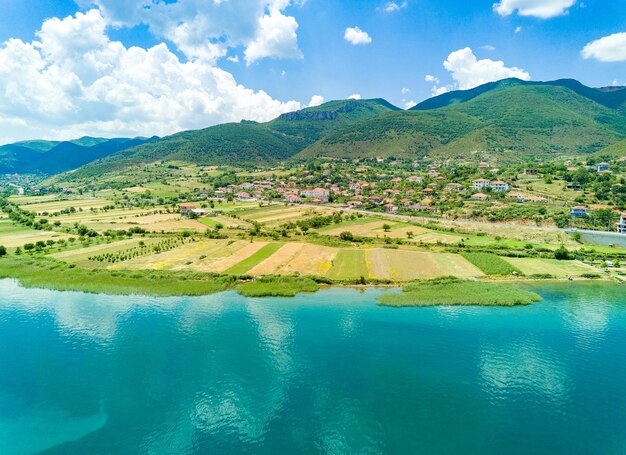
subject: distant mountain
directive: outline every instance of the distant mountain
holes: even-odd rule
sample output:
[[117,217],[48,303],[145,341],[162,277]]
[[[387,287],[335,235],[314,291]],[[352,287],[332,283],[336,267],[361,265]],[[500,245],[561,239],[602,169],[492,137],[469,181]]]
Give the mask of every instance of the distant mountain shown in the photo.
[[0,173],[33,173],[54,174],[74,169],[97,159],[155,140],[156,138],[147,139],[143,138],[128,139],[124,138],[110,139],[85,137],[75,140],[62,142],[37,140],[33,141],[25,141],[0,147]]
[[83,178],[123,169],[141,163],[149,163],[162,160],[171,161],[182,161],[205,165],[269,165],[288,159],[329,133],[344,128],[361,121],[377,117],[385,113],[398,111],[400,109],[381,99],[353,100],[334,101],[295,112],[284,114],[266,124],[249,121],[219,125],[196,131],[186,131],[126,150],[96,161],[72,173],[72,178]]
[[453,91],[428,99],[414,106],[411,110],[428,110],[435,109],[469,101],[483,94],[499,89],[521,86],[540,86],[563,87],[569,89],[578,94],[606,107],[614,109],[623,108],[626,104],[626,87],[615,87],[591,88],[584,85],[578,81],[571,79],[564,79],[546,82],[526,81],[514,78],[510,78],[482,85],[469,90]]
[[594,152],[626,138],[626,110],[624,104],[626,89],[592,89],[570,79],[551,83],[528,83],[513,79],[483,85],[471,90],[448,93],[426,101],[410,111],[388,113],[330,134],[303,151],[295,158],[306,159],[316,156],[347,157],[380,157],[393,156],[411,158],[427,155],[451,158],[467,158],[475,151],[485,152],[507,159],[518,159],[531,156],[554,154],[578,155]]

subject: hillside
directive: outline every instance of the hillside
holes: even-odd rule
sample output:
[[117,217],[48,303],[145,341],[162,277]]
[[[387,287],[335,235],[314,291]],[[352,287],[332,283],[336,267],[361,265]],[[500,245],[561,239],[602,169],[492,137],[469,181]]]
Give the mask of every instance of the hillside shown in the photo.
[[602,149],[593,155],[603,159],[615,159],[626,158],[626,140],[623,140]]
[[626,115],[622,104],[618,103],[621,91],[608,92],[616,97],[610,102],[604,99],[602,104],[580,94],[583,89],[574,90],[563,85],[537,84],[520,84],[514,80],[506,80],[454,95],[446,94],[429,101],[429,106],[445,106],[434,109],[416,109],[406,112],[389,113],[357,124],[329,135],[299,154],[296,158],[305,159],[316,156],[347,157],[379,157],[392,156],[412,158],[427,155],[466,158],[473,151],[482,151],[509,159],[548,154],[578,155],[594,152],[626,138]]
[[142,138],[130,139],[121,138],[113,139],[107,139],[87,137],[63,142],[38,140],[30,141],[25,141],[0,147],[0,173],[33,173],[54,174],[77,168],[92,161],[150,141]]
[[169,161],[182,161],[205,165],[266,165],[279,162],[291,157],[329,133],[361,121],[373,118],[387,112],[398,111],[398,108],[381,99],[372,100],[349,100],[329,102],[317,107],[307,108],[296,112],[284,114],[268,123],[259,123],[247,121],[220,125],[196,131],[186,131],[121,152],[90,164],[72,173],[72,178],[84,178],[124,169],[139,163],[149,163],[162,160]]

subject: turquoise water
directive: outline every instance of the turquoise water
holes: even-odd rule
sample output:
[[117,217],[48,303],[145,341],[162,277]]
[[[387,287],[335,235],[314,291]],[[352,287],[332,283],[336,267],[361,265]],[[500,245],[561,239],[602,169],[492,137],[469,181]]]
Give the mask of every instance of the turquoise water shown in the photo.
[[11,280],[0,281],[0,454],[36,454],[303,453],[556,454],[626,454],[626,288],[604,285],[567,284],[537,287],[545,301],[525,308],[415,308],[397,309],[375,306],[380,290],[332,289],[291,299],[246,299],[231,292],[200,298],[116,297],[24,289]]

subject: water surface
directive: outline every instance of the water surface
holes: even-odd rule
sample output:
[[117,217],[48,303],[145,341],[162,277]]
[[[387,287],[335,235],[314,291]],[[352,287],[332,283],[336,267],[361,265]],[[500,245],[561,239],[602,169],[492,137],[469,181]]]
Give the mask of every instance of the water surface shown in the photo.
[[375,305],[381,290],[332,289],[291,299],[248,299],[231,292],[199,298],[123,297],[24,289],[11,280],[0,281],[0,454],[201,453],[418,453],[441,454],[626,454],[626,289],[615,286],[571,283],[535,287],[545,301],[528,307],[508,308],[451,307],[394,309]]

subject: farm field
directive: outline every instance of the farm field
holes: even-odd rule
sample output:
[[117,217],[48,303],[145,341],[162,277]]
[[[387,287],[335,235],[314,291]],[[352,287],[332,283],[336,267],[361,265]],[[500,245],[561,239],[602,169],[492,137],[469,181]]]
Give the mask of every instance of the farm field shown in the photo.
[[502,258],[528,276],[535,274],[548,274],[558,278],[567,278],[568,276],[579,277],[584,274],[589,273],[598,273],[598,269],[578,261],[561,261],[553,259],[519,258]]
[[93,261],[89,260],[90,257],[110,253],[115,253],[130,249],[139,246],[142,241],[147,247],[159,241],[155,238],[133,238],[123,240],[103,243],[81,248],[72,248],[56,253],[49,255],[52,257],[71,264],[75,264],[82,267],[95,267],[100,265]]
[[107,200],[96,198],[91,198],[89,199],[79,199],[57,200],[53,200],[45,202],[35,203],[25,203],[19,206],[22,208],[40,214],[44,212],[52,213],[61,211],[61,210],[72,207],[76,209],[90,210],[92,208],[101,208],[111,203]]
[[369,272],[365,257],[365,250],[359,249],[341,249],[332,262],[332,266],[327,275],[328,278],[335,280],[356,280],[362,277],[368,278]]
[[302,243],[288,243],[283,246],[273,255],[250,270],[250,274],[259,275],[275,274],[290,275],[295,274],[325,276],[332,267],[332,263],[340,249]]
[[39,241],[55,240],[56,241],[69,238],[70,236],[66,234],[52,231],[44,231],[36,230],[25,227],[13,225],[10,221],[4,221],[0,220],[0,244],[8,248],[14,248],[21,247],[27,243],[35,243]]
[[451,275],[463,278],[484,276],[482,272],[459,255],[451,254],[397,250],[376,248],[366,251],[366,260],[371,278],[386,279],[397,281],[410,281],[418,279],[428,279]]

